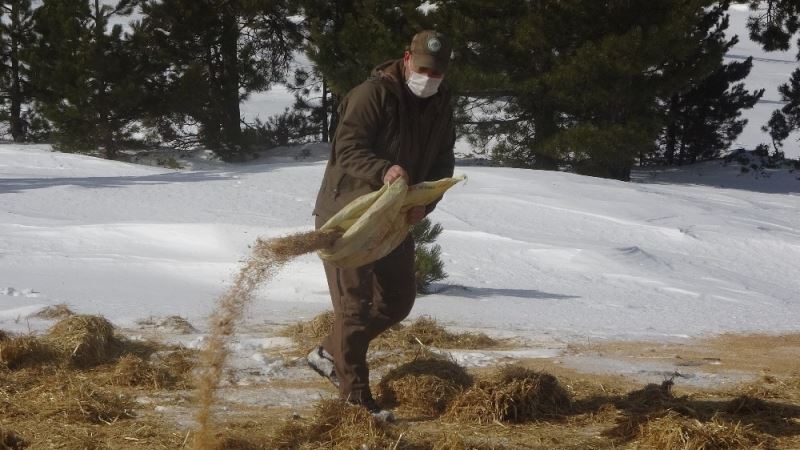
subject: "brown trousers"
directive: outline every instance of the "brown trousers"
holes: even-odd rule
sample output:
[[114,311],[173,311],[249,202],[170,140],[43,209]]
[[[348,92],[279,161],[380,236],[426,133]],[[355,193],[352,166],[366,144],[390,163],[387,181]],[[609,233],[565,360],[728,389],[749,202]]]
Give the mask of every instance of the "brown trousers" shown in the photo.
[[[322,347],[334,357],[336,373],[340,382],[340,397],[357,403],[370,397],[369,370],[366,357],[369,343],[381,333],[406,318],[412,309],[416,295],[414,267],[414,243],[411,234],[389,255],[373,263],[357,268],[345,269],[323,261],[334,312],[334,328],[332,333],[323,340]],[[317,217],[317,229],[324,223]]]

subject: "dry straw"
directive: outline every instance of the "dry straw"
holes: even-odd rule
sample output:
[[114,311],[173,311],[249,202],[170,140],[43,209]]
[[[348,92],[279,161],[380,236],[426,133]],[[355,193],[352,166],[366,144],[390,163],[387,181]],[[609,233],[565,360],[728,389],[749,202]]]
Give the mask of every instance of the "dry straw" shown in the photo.
[[453,419],[481,423],[504,422],[518,423],[533,420],[558,418],[570,411],[571,403],[569,395],[554,376],[543,372],[538,372],[518,366],[505,366],[491,376],[480,380],[453,401],[444,416]]
[[34,317],[44,319],[62,319],[76,314],[68,308],[66,304],[58,304],[56,305],[47,306],[36,313],[35,312]]
[[[388,350],[394,352],[401,350],[418,350],[420,345],[448,349],[472,349],[489,348],[497,346],[500,342],[482,333],[454,333],[449,331],[432,318],[425,316],[418,318],[409,325],[397,324],[382,334],[369,344],[372,350]],[[307,351],[307,347],[318,344],[321,340],[330,334],[333,330],[334,316],[332,311],[325,311],[309,321],[296,323],[285,328],[281,334],[291,338],[300,346],[300,350]]]
[[465,369],[454,362],[440,357],[428,356],[405,363],[389,371],[380,381],[377,392],[383,404],[401,407],[410,412],[434,416],[443,413],[452,400],[472,384],[472,378]]
[[53,358],[50,351],[35,337],[31,335],[16,336],[12,336],[3,332],[0,336],[0,362],[8,368],[13,370],[18,369],[27,365],[36,364]]
[[740,415],[764,415],[772,412],[774,408],[769,405],[764,400],[744,395],[742,395],[735,398],[729,402],[725,411],[731,414]]
[[283,265],[297,256],[328,247],[342,234],[335,231],[300,233],[277,239],[257,241],[250,257],[245,263],[236,278],[232,287],[218,299],[216,309],[210,318],[210,333],[200,357],[200,371],[198,379],[197,400],[198,407],[196,417],[197,429],[194,441],[194,448],[203,450],[215,448],[216,444],[211,419],[211,410],[227,356],[226,341],[235,331],[235,325],[241,319],[245,306],[251,302],[256,288],[262,283],[272,278]]
[[24,391],[15,396],[15,401],[20,405],[24,405],[24,409],[42,418],[51,418],[68,423],[78,423],[111,424],[120,419],[133,417],[132,412],[135,404],[131,398],[115,390],[102,388],[98,385],[66,372],[56,372],[53,376],[47,377],[47,382],[39,382],[30,389]]
[[316,316],[309,321],[305,322],[299,322],[291,325],[282,330],[281,334],[291,338],[305,349],[306,346],[318,343],[321,340],[333,332],[334,317],[333,311],[328,310]]
[[80,368],[87,368],[108,362],[118,355],[121,348],[121,342],[115,338],[113,325],[106,319],[100,316],[86,315],[72,315],[58,322],[50,329],[44,339],[48,345],[60,354],[65,356],[73,366]]
[[183,348],[175,350],[156,353],[152,358],[154,364],[166,371],[169,378],[169,383],[165,386],[171,388],[184,389],[189,388],[194,380],[193,372],[197,367],[197,352],[194,350]]
[[496,442],[477,442],[474,440],[468,440],[456,433],[452,432],[446,432],[435,438],[435,439],[430,445],[431,450],[505,450],[507,447]]
[[454,333],[447,330],[432,318],[423,316],[417,319],[408,326],[400,325],[388,330],[371,344],[372,348],[384,350],[395,350],[399,348],[418,348],[420,343],[426,346],[449,349],[469,349],[488,348],[496,346],[498,342],[482,333]]
[[629,441],[637,438],[644,424],[662,416],[668,411],[686,411],[685,398],[676,398],[672,391],[674,383],[670,378],[659,384],[648,384],[644,388],[630,392],[622,398],[615,401],[615,406],[625,411],[623,415],[619,416],[614,427],[604,432],[606,436],[625,441]]
[[704,422],[691,418],[687,418],[677,413],[670,411],[663,416],[648,421],[641,425],[639,432],[640,438],[637,442],[641,448],[647,448],[682,450],[707,450],[711,449],[720,450],[753,450],[771,448],[770,440],[754,431],[752,425],[744,425],[739,422],[727,422],[718,417],[713,417],[710,421]]
[[164,368],[150,363],[139,356],[129,354],[120,358],[115,366],[110,378],[110,383],[117,386],[136,387],[148,387],[154,389],[161,389],[170,385],[174,384],[173,376]]
[[278,450],[291,450],[344,449],[406,449],[410,447],[401,434],[397,436],[393,428],[377,422],[366,409],[348,404],[339,400],[321,400],[315,407],[315,414],[310,420],[292,419],[286,422],[274,435],[266,448]]

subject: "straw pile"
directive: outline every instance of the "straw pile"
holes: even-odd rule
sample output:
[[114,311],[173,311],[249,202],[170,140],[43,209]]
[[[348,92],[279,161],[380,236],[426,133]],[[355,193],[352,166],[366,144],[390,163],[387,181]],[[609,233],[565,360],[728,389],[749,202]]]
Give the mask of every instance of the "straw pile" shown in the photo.
[[57,373],[53,376],[48,378],[48,383],[43,383],[35,388],[22,392],[15,396],[16,407],[21,408],[23,414],[35,414],[39,417],[50,418],[56,418],[72,423],[81,423],[108,424],[124,418],[132,418],[134,403],[128,396],[101,388],[92,383],[64,373]]
[[45,338],[48,345],[60,354],[64,355],[73,366],[80,368],[90,368],[109,361],[117,355],[120,348],[120,342],[115,338],[113,325],[103,317],[90,315],[72,315],[58,322],[49,330]]
[[34,314],[34,317],[45,319],[62,319],[76,314],[68,308],[66,304],[58,304],[46,307]]
[[[423,316],[415,320],[409,325],[397,324],[371,342],[370,348],[374,350],[390,350],[394,352],[401,350],[417,350],[421,345],[450,349],[469,349],[490,348],[499,345],[497,341],[482,333],[454,333],[447,330],[432,318]],[[292,338],[303,349],[316,344],[332,332],[333,328],[334,316],[332,311],[326,311],[306,322],[301,322],[288,326],[280,334]]]
[[472,378],[463,368],[454,362],[438,357],[426,357],[408,362],[389,371],[380,381],[377,392],[383,404],[390,406],[399,406],[408,411],[413,413],[436,416],[443,413],[452,400],[472,384]]
[[482,333],[454,333],[447,330],[432,318],[423,316],[417,319],[408,326],[399,325],[385,332],[371,344],[371,348],[382,350],[395,350],[399,348],[418,348],[420,343],[427,346],[450,349],[469,349],[488,348],[498,345],[497,341]]
[[644,388],[628,393],[624,398],[616,403],[619,408],[634,412],[644,412],[664,410],[670,408],[676,408],[680,406],[683,399],[677,399],[673,394],[672,389],[674,382],[671,379],[663,381],[660,385],[654,384],[648,384]]
[[431,450],[505,450],[507,447],[497,443],[483,442],[477,442],[473,440],[467,440],[455,433],[448,433],[446,432],[436,438],[431,444]]
[[603,432],[606,436],[627,441],[635,439],[639,436],[642,428],[649,422],[663,416],[669,411],[684,412],[690,416],[694,413],[685,406],[686,398],[676,398],[673,394],[672,389],[674,382],[669,378],[660,384],[648,384],[644,388],[628,393],[625,397],[618,399],[614,402],[616,407],[625,412],[617,418],[615,427]]
[[637,442],[641,447],[648,448],[684,450],[705,450],[709,449],[722,450],[753,450],[771,448],[771,443],[768,439],[754,431],[752,425],[743,425],[739,422],[727,423],[718,417],[713,418],[707,422],[701,422],[696,419],[687,418],[677,413],[670,411],[664,416],[650,420],[641,426],[639,432],[640,438]]
[[157,329],[182,334],[188,334],[197,333],[198,331],[187,319],[177,315],[174,315],[158,319],[160,318],[151,316],[145,319],[136,320],[137,325],[144,329]]
[[195,435],[194,446],[197,450],[211,449],[216,446],[211,420],[211,407],[215,401],[215,395],[228,354],[226,343],[228,337],[234,335],[236,323],[241,319],[245,306],[251,302],[255,291],[259,284],[273,277],[282,266],[297,256],[331,246],[333,242],[342,235],[338,230],[324,232],[315,232],[300,233],[266,241],[259,239],[254,246],[252,254],[241,269],[231,288],[218,299],[216,309],[210,319],[210,332],[206,345],[200,355],[200,371],[198,379],[197,400],[198,407],[196,418],[198,428]]
[[749,396],[742,395],[730,401],[726,409],[726,412],[737,415],[761,415],[773,411],[773,409],[763,400]]
[[18,336],[13,336],[3,333],[0,337],[0,362],[8,368],[14,370],[28,365],[40,363],[52,359],[52,355],[44,345],[35,337],[30,335]]
[[120,358],[115,366],[110,378],[110,383],[116,386],[137,387],[149,387],[153,389],[161,389],[175,383],[174,380],[166,369],[153,364],[136,355],[129,354]]
[[756,382],[744,385],[738,389],[738,393],[752,397],[767,398],[776,398],[790,399],[796,402],[800,402],[800,373],[795,373],[787,377],[778,377],[770,375],[762,375],[760,379]]
[[569,395],[554,376],[543,372],[538,372],[518,366],[507,366],[497,371],[493,376],[479,380],[451,403],[445,416],[454,419],[479,423],[504,422],[518,423],[533,420],[559,418],[571,409],[571,401]]
[[195,380],[194,371],[197,366],[196,351],[188,349],[182,348],[181,349],[165,352],[159,352],[152,357],[154,363],[165,370],[168,376],[170,381],[166,386],[171,388],[184,389],[190,387]]
[[376,421],[366,409],[348,404],[339,400],[322,400],[315,407],[315,415],[309,420],[293,419],[285,423],[274,435],[266,448],[278,450],[311,450],[335,448],[340,449],[407,449],[410,445],[402,435],[396,436],[393,428]]
[[321,340],[330,334],[333,330],[334,318],[333,311],[328,310],[319,314],[309,321],[296,323],[285,328],[281,333],[283,336],[290,337],[304,348],[309,346],[318,344]]

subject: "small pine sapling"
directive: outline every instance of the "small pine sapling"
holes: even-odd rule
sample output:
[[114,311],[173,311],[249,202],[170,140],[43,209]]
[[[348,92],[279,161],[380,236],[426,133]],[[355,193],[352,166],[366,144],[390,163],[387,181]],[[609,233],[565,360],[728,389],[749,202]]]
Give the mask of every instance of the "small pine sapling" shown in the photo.
[[426,294],[430,293],[430,285],[434,282],[447,278],[447,274],[444,271],[444,263],[441,259],[441,246],[432,244],[443,230],[440,224],[432,224],[430,220],[426,218],[413,227],[411,231],[416,246],[415,257],[415,267],[416,289],[418,294]]

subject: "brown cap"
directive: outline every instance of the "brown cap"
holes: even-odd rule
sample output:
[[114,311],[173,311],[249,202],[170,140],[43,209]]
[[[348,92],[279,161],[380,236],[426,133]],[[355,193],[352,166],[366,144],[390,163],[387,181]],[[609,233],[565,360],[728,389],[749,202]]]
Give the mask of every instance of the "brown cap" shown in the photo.
[[413,37],[410,48],[411,58],[415,66],[428,68],[440,73],[444,73],[447,69],[451,58],[452,48],[451,42],[447,36],[436,31],[430,30],[425,30],[418,33]]

